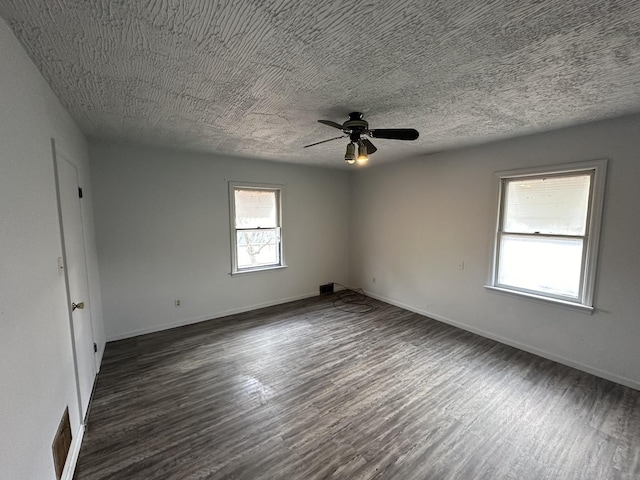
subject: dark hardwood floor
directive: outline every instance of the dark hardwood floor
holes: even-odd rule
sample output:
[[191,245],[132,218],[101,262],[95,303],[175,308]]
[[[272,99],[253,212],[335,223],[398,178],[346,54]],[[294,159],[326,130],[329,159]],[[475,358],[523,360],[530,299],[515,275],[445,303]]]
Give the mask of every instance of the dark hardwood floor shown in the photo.
[[368,298],[375,309],[367,314],[346,313],[333,307],[330,295],[296,302],[107,344],[76,474],[76,480],[177,479],[305,479],[532,479],[640,479],[640,392]]

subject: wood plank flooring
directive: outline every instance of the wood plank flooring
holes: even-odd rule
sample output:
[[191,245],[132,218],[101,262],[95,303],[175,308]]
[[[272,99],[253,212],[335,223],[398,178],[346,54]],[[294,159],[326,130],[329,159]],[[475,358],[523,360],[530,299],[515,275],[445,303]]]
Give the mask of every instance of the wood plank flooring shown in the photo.
[[640,392],[558,364],[372,299],[366,299],[376,309],[363,315],[334,309],[332,296],[323,296],[116,342],[108,343],[75,476],[79,480],[315,479],[516,479],[521,480],[568,479],[640,479]]

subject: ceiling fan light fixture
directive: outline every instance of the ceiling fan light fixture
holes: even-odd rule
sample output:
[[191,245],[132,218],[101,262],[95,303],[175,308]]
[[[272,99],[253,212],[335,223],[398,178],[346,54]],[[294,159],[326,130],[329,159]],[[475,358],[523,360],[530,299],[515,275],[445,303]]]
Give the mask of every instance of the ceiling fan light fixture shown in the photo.
[[365,143],[360,142],[358,146],[358,153],[357,162],[359,165],[363,165],[367,163],[368,159],[367,151],[367,147]]
[[355,144],[351,142],[347,145],[347,147],[345,155],[345,162],[346,162],[351,165],[355,163],[356,159],[355,152]]

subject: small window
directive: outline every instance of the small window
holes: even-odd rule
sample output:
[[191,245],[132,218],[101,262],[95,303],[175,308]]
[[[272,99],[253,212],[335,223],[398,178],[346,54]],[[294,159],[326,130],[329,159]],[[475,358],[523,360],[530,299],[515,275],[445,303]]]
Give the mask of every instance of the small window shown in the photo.
[[559,302],[592,310],[599,234],[604,193],[604,181],[606,170],[606,160],[562,166],[541,171],[499,172],[500,186],[498,224],[495,242],[491,287],[500,290]]
[[284,267],[282,241],[281,201],[282,193],[282,186],[249,185],[230,183],[230,194],[232,261],[232,273],[236,273]]

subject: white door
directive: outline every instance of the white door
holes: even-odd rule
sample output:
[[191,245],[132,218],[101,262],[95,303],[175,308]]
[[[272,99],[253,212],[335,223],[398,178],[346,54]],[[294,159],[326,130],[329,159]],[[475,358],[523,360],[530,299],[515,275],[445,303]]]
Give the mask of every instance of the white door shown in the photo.
[[81,422],[84,422],[96,374],[93,332],[89,301],[89,294],[80,193],[77,168],[65,155],[56,150],[54,144],[54,163],[57,173],[57,182],[62,234],[64,268],[69,308],[79,402],[81,410]]

